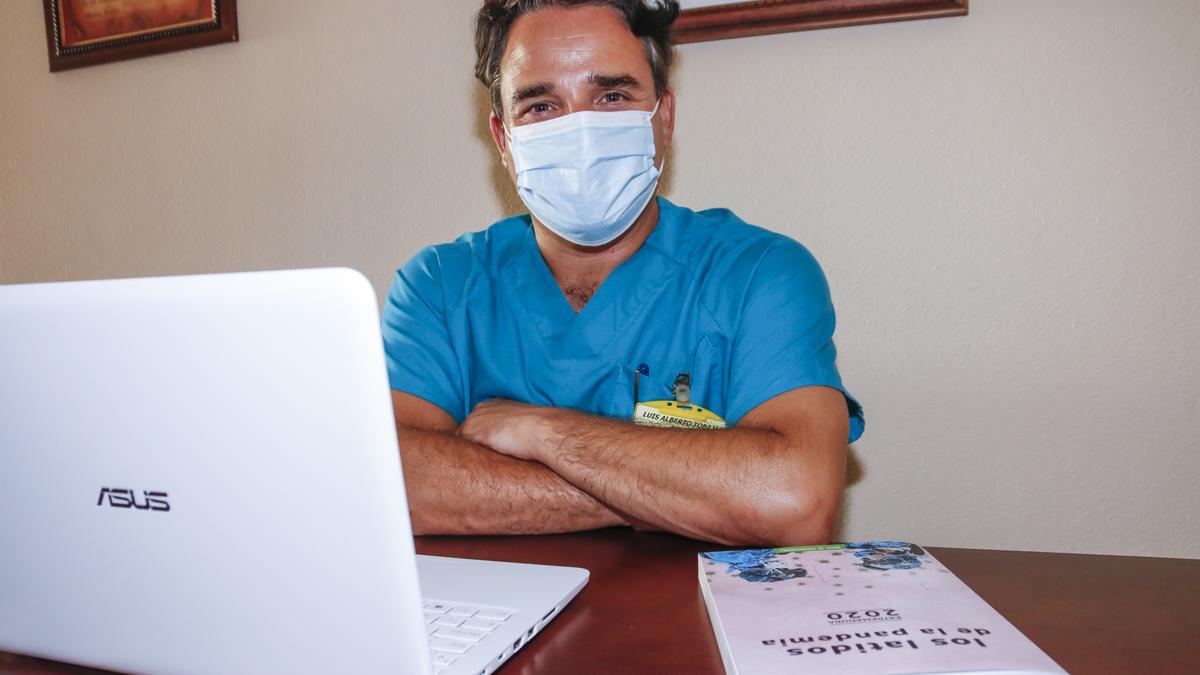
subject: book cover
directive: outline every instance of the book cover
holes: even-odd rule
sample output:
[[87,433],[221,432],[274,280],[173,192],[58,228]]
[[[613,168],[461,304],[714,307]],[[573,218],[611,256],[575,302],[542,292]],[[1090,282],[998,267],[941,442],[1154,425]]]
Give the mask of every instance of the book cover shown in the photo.
[[1064,673],[1062,669],[927,551],[916,545],[902,542],[875,541],[821,546],[712,552],[699,554],[699,581],[728,674],[752,675],[803,673],[855,674],[868,673]]

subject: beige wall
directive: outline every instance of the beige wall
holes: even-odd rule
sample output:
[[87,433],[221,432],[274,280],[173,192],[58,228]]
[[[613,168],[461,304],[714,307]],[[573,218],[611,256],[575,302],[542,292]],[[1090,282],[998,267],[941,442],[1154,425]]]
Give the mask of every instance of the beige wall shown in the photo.
[[[675,78],[681,106],[667,195],[691,207],[729,206],[751,221],[788,233],[808,245],[825,265],[839,309],[840,362],[846,381],[868,409],[868,433],[854,448],[858,478],[849,491],[843,537],[903,537],[928,544],[1200,557],[1200,264],[1200,4],[1190,0],[976,0],[969,18],[865,27],[684,46]],[[0,281],[13,282],[341,264],[360,268],[383,290],[394,268],[421,246],[484,226],[515,208],[482,137],[483,99],[470,77],[470,2],[400,3],[372,0],[346,5],[267,0],[241,3],[242,43],[50,75],[38,2],[5,3],[0,22]]]

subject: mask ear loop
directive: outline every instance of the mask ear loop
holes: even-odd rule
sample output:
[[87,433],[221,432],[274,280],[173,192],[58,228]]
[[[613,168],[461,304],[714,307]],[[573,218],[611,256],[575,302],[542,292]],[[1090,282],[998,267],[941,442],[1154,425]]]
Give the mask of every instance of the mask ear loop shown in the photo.
[[[505,146],[505,150],[510,157],[513,151],[513,145],[510,127],[502,121],[502,127],[504,131]],[[508,161],[505,155],[505,152],[501,152],[501,163],[507,170],[508,166]]]
[[[661,94],[656,100],[655,106],[650,113],[647,121],[652,121],[658,111],[661,101]],[[659,174],[660,178],[665,170],[666,155],[664,154],[661,165],[655,167]],[[652,164],[653,166],[653,159]]]

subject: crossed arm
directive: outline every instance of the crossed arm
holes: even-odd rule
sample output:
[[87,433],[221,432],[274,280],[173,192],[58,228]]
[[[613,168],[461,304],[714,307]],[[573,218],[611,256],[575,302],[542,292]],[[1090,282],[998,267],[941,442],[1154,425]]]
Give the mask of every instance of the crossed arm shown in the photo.
[[827,387],[804,387],[776,396],[747,413],[734,428],[718,431],[650,428],[568,410],[497,400],[480,404],[459,427],[445,411],[415,396],[392,392],[413,526],[416,533],[539,533],[571,531],[626,524],[645,529],[659,529],[720,543],[792,545],[828,542],[837,516],[844,480],[848,418],[842,393]]

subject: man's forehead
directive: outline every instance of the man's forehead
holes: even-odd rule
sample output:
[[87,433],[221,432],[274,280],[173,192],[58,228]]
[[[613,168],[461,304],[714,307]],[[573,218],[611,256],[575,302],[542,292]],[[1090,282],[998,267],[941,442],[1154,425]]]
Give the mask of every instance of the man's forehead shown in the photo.
[[639,78],[650,76],[650,69],[641,42],[631,32],[621,16],[610,7],[584,5],[568,8],[556,7],[540,10],[520,17],[510,29],[504,55],[501,60],[501,85],[506,88],[519,87],[535,82],[551,82],[564,79],[588,79],[595,74],[629,73]]

